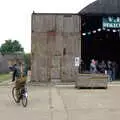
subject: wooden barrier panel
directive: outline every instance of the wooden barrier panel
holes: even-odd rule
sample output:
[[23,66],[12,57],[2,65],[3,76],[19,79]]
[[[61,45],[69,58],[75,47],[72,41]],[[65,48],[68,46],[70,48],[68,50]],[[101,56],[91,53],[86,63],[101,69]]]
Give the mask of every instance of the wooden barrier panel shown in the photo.
[[80,74],[78,78],[75,83],[75,87],[78,88],[105,88],[106,90],[107,86],[107,82],[108,83],[107,79],[108,79],[107,75],[103,74]]

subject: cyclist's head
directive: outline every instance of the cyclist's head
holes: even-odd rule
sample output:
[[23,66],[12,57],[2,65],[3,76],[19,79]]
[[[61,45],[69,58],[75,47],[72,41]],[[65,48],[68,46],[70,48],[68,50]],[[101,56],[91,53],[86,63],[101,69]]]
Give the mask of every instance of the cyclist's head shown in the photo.
[[15,62],[14,66],[18,65],[16,64]]
[[22,64],[22,62],[18,61],[17,64],[19,66],[23,65]]
[[21,62],[19,62],[18,65],[21,65]]
[[20,67],[21,66],[25,66],[24,62],[19,62]]

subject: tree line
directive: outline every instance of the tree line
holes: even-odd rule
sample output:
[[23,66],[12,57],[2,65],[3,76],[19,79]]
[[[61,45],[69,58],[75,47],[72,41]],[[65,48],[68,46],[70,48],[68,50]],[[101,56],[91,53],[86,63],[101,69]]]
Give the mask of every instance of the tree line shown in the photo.
[[21,44],[20,44],[18,40],[5,40],[5,43],[1,44],[0,48],[0,52],[2,55],[6,55],[10,54],[8,55],[12,54],[10,55],[14,54],[18,55],[16,54],[22,54],[24,57],[24,61],[28,66],[29,68],[31,65],[31,54],[29,53],[26,54],[24,51],[24,49]]

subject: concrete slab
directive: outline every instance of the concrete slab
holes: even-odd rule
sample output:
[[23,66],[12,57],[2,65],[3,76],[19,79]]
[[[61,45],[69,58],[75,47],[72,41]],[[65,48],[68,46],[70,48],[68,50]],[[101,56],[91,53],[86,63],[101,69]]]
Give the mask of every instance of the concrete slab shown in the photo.
[[14,84],[10,84],[5,86],[0,86],[0,116],[1,120],[52,120],[119,120],[120,118],[120,104],[119,106],[120,100],[120,94],[119,96],[120,86],[119,87],[118,84],[111,86],[108,87],[108,89],[75,89],[73,85],[63,85],[34,86],[28,86],[29,103],[26,109],[20,104],[15,104],[11,95],[11,90]]

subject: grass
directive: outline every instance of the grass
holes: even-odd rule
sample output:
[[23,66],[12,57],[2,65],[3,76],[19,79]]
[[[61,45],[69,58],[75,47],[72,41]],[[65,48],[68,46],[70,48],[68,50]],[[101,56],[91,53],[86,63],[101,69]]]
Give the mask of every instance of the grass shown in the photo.
[[0,83],[4,81],[6,81],[10,79],[11,79],[11,74],[9,73],[5,73],[7,74],[0,74]]

